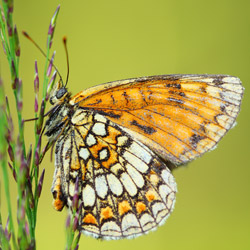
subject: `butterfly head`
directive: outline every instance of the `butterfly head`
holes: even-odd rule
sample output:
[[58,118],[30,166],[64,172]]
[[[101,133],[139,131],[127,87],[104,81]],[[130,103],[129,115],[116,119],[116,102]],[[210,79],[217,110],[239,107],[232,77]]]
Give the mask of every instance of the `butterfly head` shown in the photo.
[[59,104],[65,101],[70,95],[70,94],[67,89],[63,84],[62,85],[61,79],[57,84],[55,88],[53,93],[50,98],[50,103],[53,105]]

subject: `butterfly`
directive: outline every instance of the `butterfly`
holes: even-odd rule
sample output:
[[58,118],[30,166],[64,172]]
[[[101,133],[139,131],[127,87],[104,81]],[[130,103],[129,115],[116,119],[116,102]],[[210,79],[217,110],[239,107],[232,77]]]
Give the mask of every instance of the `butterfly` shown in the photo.
[[177,186],[171,170],[176,167],[187,163],[215,147],[220,140],[234,124],[240,108],[243,92],[243,88],[239,78],[227,75],[177,75],[153,76],[129,79],[111,82],[93,87],[85,90],[72,97],[65,87],[59,82],[52,95],[50,101],[52,105],[46,125],[46,132],[49,142],[55,142],[55,171],[52,187],[53,205],[56,210],[61,211],[65,205],[71,209],[76,180],[79,180],[79,199],[82,203],[82,216],[79,230],[84,233],[95,237],[107,239],[115,239],[135,237],[154,229],[165,221],[173,210],[176,198]]

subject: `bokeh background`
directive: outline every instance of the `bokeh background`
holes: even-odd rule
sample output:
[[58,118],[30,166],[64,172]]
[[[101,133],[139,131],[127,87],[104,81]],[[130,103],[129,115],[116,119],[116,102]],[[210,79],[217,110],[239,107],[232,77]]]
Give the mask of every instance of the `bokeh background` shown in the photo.
[[[149,75],[184,73],[201,74],[205,73],[216,74],[228,74],[240,77],[246,89],[240,114],[237,120],[238,123],[219,144],[216,150],[206,154],[188,165],[174,172],[178,188],[177,200],[175,210],[165,224],[149,234],[132,240],[110,241],[102,241],[83,236],[80,242],[80,249],[125,250],[141,249],[145,250],[160,249],[210,249],[250,249],[250,115],[250,0],[212,0],[208,1],[198,0],[153,0],[128,0],[124,1],[114,0],[97,0],[93,1],[79,0],[70,1],[46,0],[40,1],[24,0],[14,2],[14,20],[18,27],[21,44],[20,74],[24,84],[24,117],[33,118],[34,90],[33,92],[34,60],[38,60],[40,76],[43,72],[44,58],[36,48],[20,34],[24,29],[45,49],[48,26],[56,7],[61,4],[53,45],[53,49],[57,51],[55,63],[62,75],[66,78],[66,58],[61,40],[65,34],[68,38],[68,46],[70,58],[70,77],[68,87],[73,94],[96,84],[127,78]],[[46,167],[46,176],[38,213],[37,232],[37,249],[65,249],[65,212],[58,213],[51,207],[52,197],[50,190],[54,168],[48,153],[42,167]],[[12,108],[14,107],[13,95],[10,89],[10,75],[6,59],[1,48],[0,53],[1,74],[4,80],[5,90],[9,97]],[[33,129],[34,125],[31,121],[25,125],[27,142],[33,143]],[[12,182],[11,190],[13,204],[16,204],[15,187]],[[4,198],[1,205],[4,215],[6,208]]]

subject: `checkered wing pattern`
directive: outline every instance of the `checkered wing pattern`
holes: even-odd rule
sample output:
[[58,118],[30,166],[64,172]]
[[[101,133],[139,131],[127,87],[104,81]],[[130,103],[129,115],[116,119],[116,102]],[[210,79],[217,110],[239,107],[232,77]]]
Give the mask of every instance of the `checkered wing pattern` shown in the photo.
[[[65,202],[69,207],[71,206],[75,188],[76,177],[81,178],[79,183],[81,190],[80,198],[83,203],[83,213],[81,225],[82,232],[91,234],[96,237],[107,238],[113,238],[134,237],[153,229],[167,218],[172,210],[175,202],[176,184],[172,175],[167,167],[150,149],[131,137],[128,133],[102,115],[89,111],[78,109],[72,118],[72,125],[67,132],[58,140],[56,148],[56,171],[52,191],[55,195],[54,205],[56,209],[61,210]],[[62,194],[66,198],[62,199]]]
[[56,167],[52,189],[55,210],[62,210],[65,205],[71,208],[75,189],[76,178],[79,180],[80,193],[79,198],[83,205],[80,226],[81,231],[97,237],[113,239],[137,236],[155,228],[167,218],[173,209],[176,191],[176,184],[170,170],[175,165],[186,163],[213,148],[233,125],[239,112],[243,92],[243,88],[239,79],[235,77],[224,75],[164,75],[123,80],[101,85],[85,90],[72,98],[64,87],[58,87],[51,99],[53,107],[49,113],[49,118],[46,123],[46,134],[49,138],[49,145],[56,141],[55,158]]

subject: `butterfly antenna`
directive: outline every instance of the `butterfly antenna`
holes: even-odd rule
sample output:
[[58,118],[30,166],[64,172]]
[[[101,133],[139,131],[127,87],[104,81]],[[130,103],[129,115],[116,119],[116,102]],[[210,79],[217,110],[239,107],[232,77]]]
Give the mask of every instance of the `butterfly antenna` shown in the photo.
[[[27,32],[23,31],[22,30],[23,35],[34,44],[37,49],[42,53],[45,58],[47,58],[47,55],[45,53],[37,43],[29,36]],[[59,71],[56,66],[52,63],[53,66],[59,75],[61,81],[62,81],[62,77]],[[48,61],[51,62],[51,59],[48,58]]]
[[35,118],[25,119],[24,122],[34,121],[40,119],[37,117]]
[[69,73],[69,59],[67,47],[67,38],[65,37],[63,37],[63,41],[66,54],[67,60],[67,75],[65,87],[66,87],[67,83],[68,83]]

